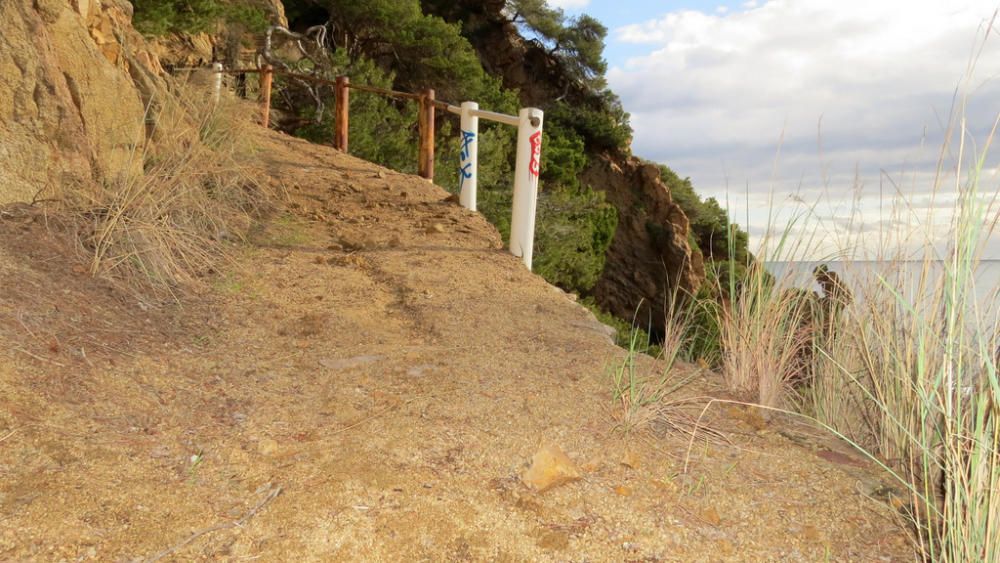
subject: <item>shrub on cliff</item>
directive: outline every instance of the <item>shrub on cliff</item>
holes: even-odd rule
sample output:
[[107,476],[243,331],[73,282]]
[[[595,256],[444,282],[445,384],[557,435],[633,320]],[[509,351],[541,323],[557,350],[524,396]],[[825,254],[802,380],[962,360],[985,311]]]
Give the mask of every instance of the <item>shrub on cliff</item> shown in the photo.
[[258,32],[262,31],[268,26],[268,18],[262,9],[242,3],[230,3],[217,0],[134,0],[134,25],[141,32],[148,35],[162,35],[173,32],[182,32],[195,33],[208,31],[220,22],[243,25],[248,30]]
[[695,191],[689,178],[681,178],[668,166],[660,165],[661,179],[670,190],[672,198],[684,211],[689,220],[695,243],[707,260],[721,262],[732,260],[735,264],[746,265],[748,258],[748,234],[737,225],[730,222],[726,209],[722,207],[716,199],[711,197],[703,200]]

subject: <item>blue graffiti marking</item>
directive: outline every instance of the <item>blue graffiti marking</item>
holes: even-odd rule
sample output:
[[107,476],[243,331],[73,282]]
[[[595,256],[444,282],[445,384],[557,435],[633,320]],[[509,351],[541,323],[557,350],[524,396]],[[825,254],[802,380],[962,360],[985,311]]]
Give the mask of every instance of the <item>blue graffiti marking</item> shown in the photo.
[[461,159],[464,160],[468,159],[470,156],[469,148],[472,142],[475,140],[476,134],[472,132],[462,130]]
[[470,169],[472,163],[468,163],[461,167],[460,170],[461,175],[460,178],[460,190],[464,185],[465,180],[472,178],[472,173]]
[[[476,133],[462,130],[461,150],[460,157],[463,162],[467,160],[471,157],[470,146],[476,137]],[[460,171],[460,190],[464,185],[465,180],[472,178],[472,172],[471,170],[472,162],[468,162],[461,166]]]

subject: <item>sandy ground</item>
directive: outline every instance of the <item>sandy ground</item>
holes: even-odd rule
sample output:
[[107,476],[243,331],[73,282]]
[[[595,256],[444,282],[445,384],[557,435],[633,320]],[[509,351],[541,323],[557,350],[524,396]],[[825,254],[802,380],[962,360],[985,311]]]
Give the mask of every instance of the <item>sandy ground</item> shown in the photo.
[[[327,149],[273,134],[266,140],[266,171],[286,188],[291,202],[235,251],[236,263],[175,305],[150,306],[86,275],[54,226],[33,210],[10,208],[0,216],[0,561],[258,560],[267,561],[903,561],[914,559],[892,508],[870,497],[883,481],[866,463],[809,428],[764,419],[741,406],[714,404],[705,419],[722,437],[691,442],[660,419],[646,433],[618,433],[607,369],[624,355],[585,308],[529,272],[503,249],[494,228],[424,180],[395,173]],[[557,445],[576,465],[582,478],[539,494],[521,479],[542,445]],[[675,374],[696,379],[677,396],[725,396],[716,376],[684,365]],[[698,416],[704,400],[670,416]],[[659,364],[645,357],[641,367],[655,374]]]

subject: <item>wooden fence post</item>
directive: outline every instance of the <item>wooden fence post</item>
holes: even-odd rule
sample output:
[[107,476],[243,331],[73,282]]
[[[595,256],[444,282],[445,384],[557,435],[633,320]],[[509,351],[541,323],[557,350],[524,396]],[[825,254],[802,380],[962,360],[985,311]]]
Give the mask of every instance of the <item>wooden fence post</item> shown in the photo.
[[338,76],[336,79],[335,102],[334,130],[334,148],[345,153],[348,153],[349,133],[349,78],[346,76]]
[[420,98],[420,105],[418,122],[419,140],[418,172],[420,176],[433,182],[434,174],[434,144],[435,122],[435,93],[433,89],[427,89]]
[[273,69],[270,65],[266,64],[262,67],[261,76],[261,90],[260,94],[261,98],[262,114],[262,124],[264,128],[269,128],[269,122],[272,84],[273,78]]

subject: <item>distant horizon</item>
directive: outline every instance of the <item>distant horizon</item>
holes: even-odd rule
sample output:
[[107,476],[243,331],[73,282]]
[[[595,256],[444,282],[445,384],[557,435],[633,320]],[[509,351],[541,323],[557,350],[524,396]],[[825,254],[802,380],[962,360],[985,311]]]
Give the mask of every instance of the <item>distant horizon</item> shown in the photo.
[[[855,239],[850,233],[891,231],[898,227],[926,226],[929,237],[945,240],[956,196],[956,170],[967,175],[975,155],[965,152],[963,162],[957,162],[958,151],[941,150],[946,143],[957,147],[958,138],[949,127],[949,120],[964,119],[966,147],[983,147],[1000,108],[1000,39],[985,39],[986,24],[998,9],[997,0],[953,0],[949,2],[842,0],[547,0],[572,16],[588,13],[609,27],[605,51],[608,83],[632,117],[634,133],[633,154],[670,166],[681,178],[690,177],[699,196],[714,197],[728,207],[729,217],[749,231],[752,248],[763,238],[759,225],[782,224],[794,213],[809,212],[809,221],[794,225],[793,238],[805,239],[816,224],[823,228],[823,245],[815,254],[832,254],[839,239],[877,247],[870,237]],[[987,157],[980,178],[979,190],[988,199],[998,192],[998,159]],[[986,256],[1000,260],[1000,235],[987,242]],[[936,177],[940,157],[943,176]]]
[[[839,258],[835,259],[819,259],[797,260],[765,260],[764,264],[785,264],[808,263],[860,263],[864,262],[869,263],[921,263],[926,260],[920,259],[860,259]],[[985,258],[977,261],[978,263],[991,262],[1000,262],[1000,258]],[[931,262],[944,262],[944,259],[931,260]]]

